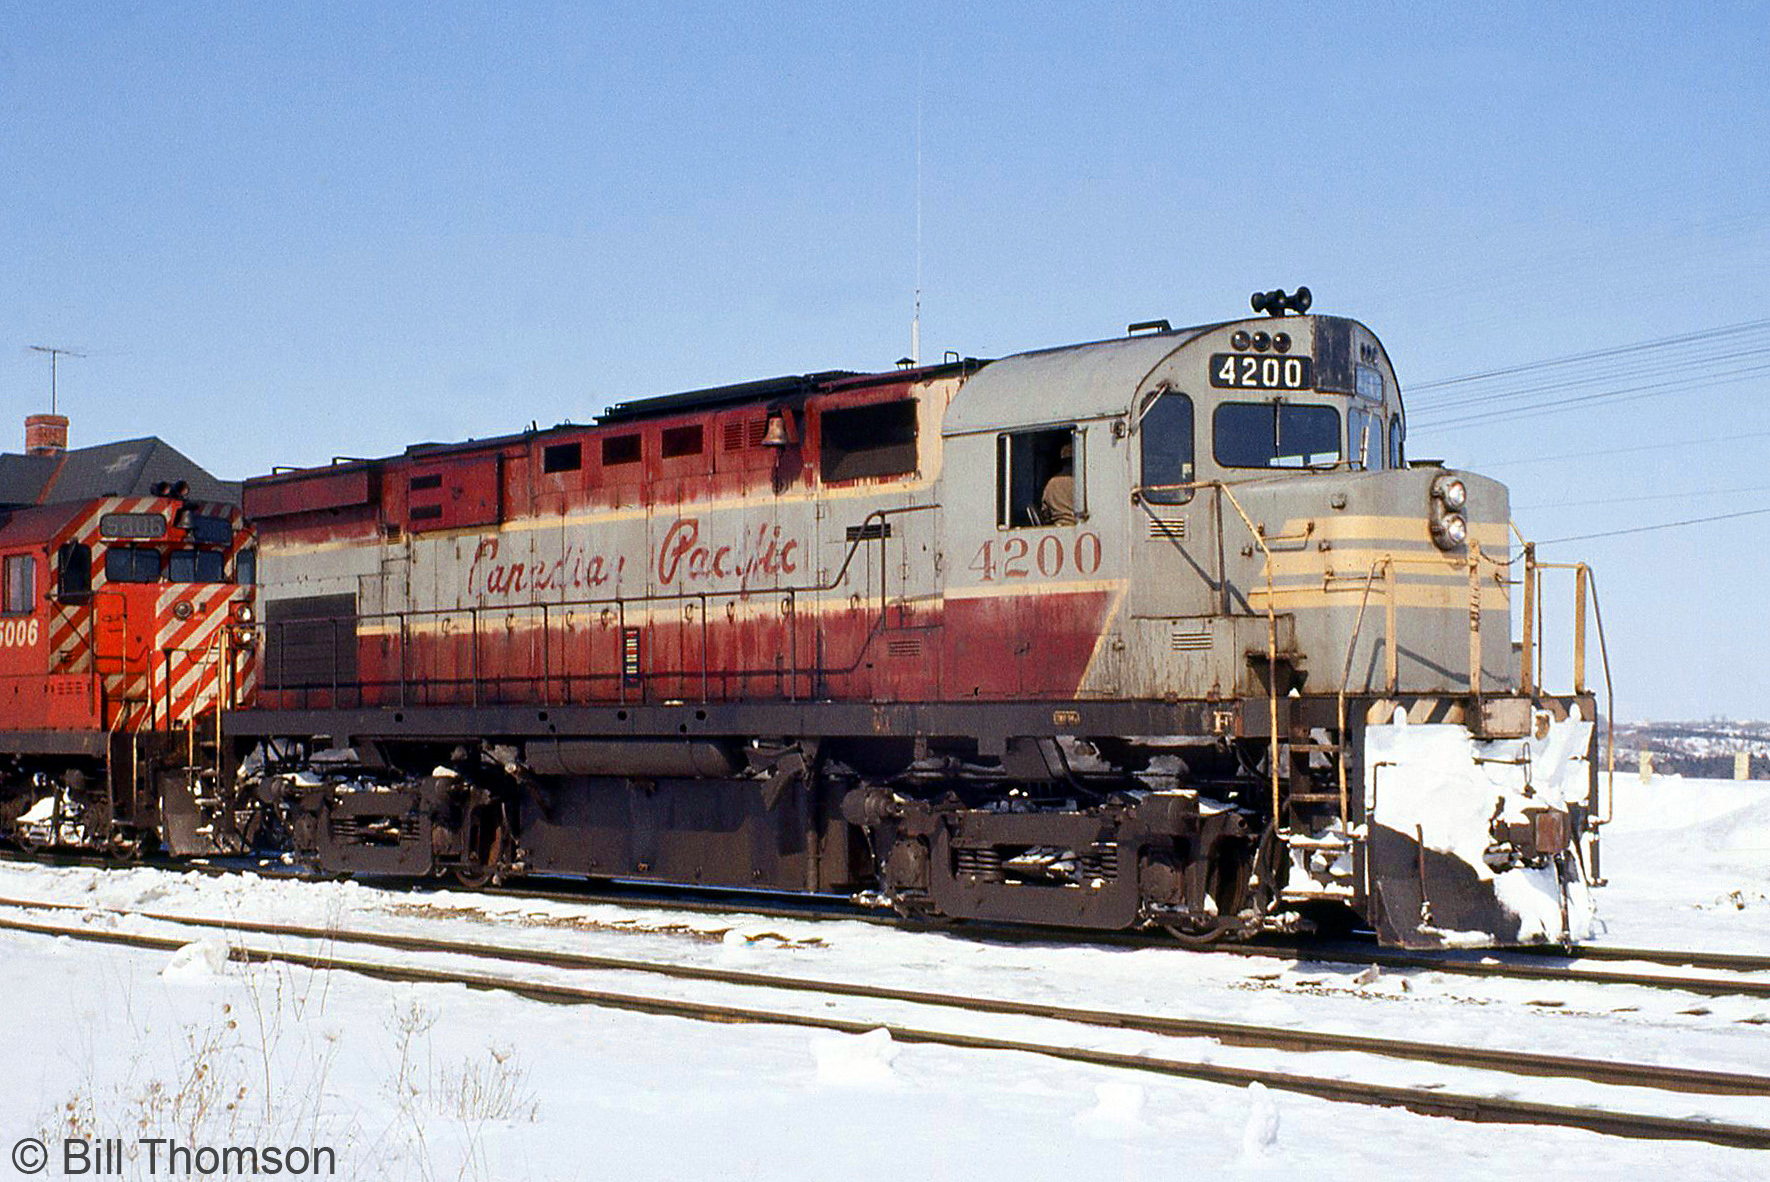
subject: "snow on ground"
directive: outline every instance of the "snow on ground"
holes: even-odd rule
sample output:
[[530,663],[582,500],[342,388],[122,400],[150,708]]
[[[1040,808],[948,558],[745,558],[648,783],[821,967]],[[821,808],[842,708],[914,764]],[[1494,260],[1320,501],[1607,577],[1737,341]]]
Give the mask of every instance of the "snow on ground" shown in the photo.
[[1644,784],[1636,774],[1616,775],[1613,823],[1603,831],[1601,870],[1610,884],[1597,894],[1607,929],[1602,942],[1631,946],[1770,953],[1770,781],[1701,780],[1657,776]]
[[[502,994],[224,961],[220,933],[173,953],[149,953],[35,936],[0,934],[8,1070],[0,1079],[0,1149],[27,1135],[173,1136],[186,1144],[327,1144],[338,1153],[339,1176],[405,1178],[952,1178],[1025,1181],[1089,1171],[1152,1178],[1226,1171],[1235,1177],[1288,1179],[1347,1164],[1378,1178],[1482,1179],[1549,1169],[1579,1177],[1635,1177],[1648,1168],[1699,1177],[1762,1178],[1766,1155],[1693,1144],[1630,1141],[1571,1131],[1478,1125],[996,1052],[965,1051],[777,1026],[729,1026],[531,1002]],[[1770,1002],[1618,987],[1482,982],[1435,972],[1361,974],[1356,968],[1224,955],[1066,944],[1004,944],[862,923],[705,915],[659,907],[390,892],[356,884],[0,865],[0,897],[398,931],[1091,1006],[1770,1073]],[[1613,944],[1770,951],[1770,785],[1620,778],[1598,901]],[[1445,1072],[1342,1055],[1282,1056],[1124,1032],[1065,1030],[1065,1036],[1110,1049],[1407,1082],[1444,1074],[1448,1086],[1580,1103],[1596,1085]],[[539,976],[606,988],[1029,1037],[1057,1037],[1051,1026],[905,1006],[708,988],[649,977],[526,970]],[[1627,1091],[1628,1107],[1764,1124],[1762,1102]],[[153,931],[162,926],[88,912],[88,922]],[[340,943],[340,956],[377,955]]]

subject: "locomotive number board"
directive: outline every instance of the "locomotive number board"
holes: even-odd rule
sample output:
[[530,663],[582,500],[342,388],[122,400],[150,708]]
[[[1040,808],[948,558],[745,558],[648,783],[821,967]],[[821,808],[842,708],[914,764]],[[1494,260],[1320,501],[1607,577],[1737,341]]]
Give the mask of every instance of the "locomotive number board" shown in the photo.
[[1210,361],[1210,384],[1216,388],[1293,391],[1313,388],[1311,358],[1303,356],[1229,354],[1212,354]]

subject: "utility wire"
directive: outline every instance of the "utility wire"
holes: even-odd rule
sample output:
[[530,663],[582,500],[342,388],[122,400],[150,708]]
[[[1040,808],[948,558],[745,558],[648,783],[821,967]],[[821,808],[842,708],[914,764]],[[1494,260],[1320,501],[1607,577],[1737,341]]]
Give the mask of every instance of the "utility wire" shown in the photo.
[[1545,400],[1536,404],[1457,414],[1447,418],[1434,418],[1430,411],[1409,419],[1410,424],[1422,427],[1443,428],[1499,419],[1517,420],[1582,408],[1593,403],[1634,401],[1669,393],[1697,390],[1738,381],[1770,372],[1770,362],[1706,376],[1697,380],[1675,378],[1595,393]]
[[1693,356],[1671,356],[1652,363],[1580,370],[1575,375],[1551,381],[1496,390],[1483,388],[1440,396],[1429,395],[1413,400],[1415,409],[1424,413],[1438,413],[1470,406],[1483,406],[1545,394],[1644,378],[1683,374],[1688,378],[1692,371],[1711,369],[1720,363],[1770,356],[1770,337],[1765,343],[1726,352],[1706,352]]
[[1537,542],[1539,546],[1612,537],[1656,531],[1726,520],[1770,514],[1770,507],[1757,509],[1609,531],[1564,537]]
[[1626,345],[1596,350],[1449,378],[1414,384],[1410,390],[1415,393],[1499,377],[1530,372],[1554,366],[1601,358],[1620,356],[1751,331],[1770,328],[1769,318]]
[[1485,470],[1492,468],[1634,453],[1649,451],[1661,451],[1669,448],[1700,445],[1723,442],[1730,443],[1738,441],[1770,437],[1770,430],[1682,440],[1656,442],[1648,444],[1565,453],[1533,457],[1508,459],[1469,465],[1471,469]]
[[1517,506],[1513,506],[1514,512],[1577,507],[1602,504],[1603,505],[1657,501],[1713,496],[1735,495],[1756,492],[1770,491],[1770,484],[1722,489],[1694,490],[1678,493],[1668,493],[1627,497],[1614,497]]

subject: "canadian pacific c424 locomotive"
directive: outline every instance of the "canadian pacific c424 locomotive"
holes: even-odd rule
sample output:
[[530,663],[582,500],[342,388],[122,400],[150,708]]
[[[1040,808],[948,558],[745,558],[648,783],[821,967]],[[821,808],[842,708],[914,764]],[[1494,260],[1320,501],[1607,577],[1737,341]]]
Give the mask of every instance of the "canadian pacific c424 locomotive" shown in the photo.
[[[326,869],[366,874],[559,875],[849,894],[910,915],[1112,929],[1161,924],[1191,942],[1359,917],[1392,944],[1430,946],[1561,941],[1587,933],[1601,819],[1593,695],[1544,693],[1536,667],[1538,563],[1513,541],[1503,485],[1407,458],[1401,392],[1381,343],[1357,321],[1312,314],[1304,291],[1256,295],[1258,317],[1178,330],[1159,322],[1117,339],[978,362],[787,377],[618,405],[595,421],[254,478],[242,496],[259,547],[254,685],[217,718],[222,740],[182,774],[194,831],[285,840]],[[1526,622],[1514,645],[1510,603],[1521,584]]]

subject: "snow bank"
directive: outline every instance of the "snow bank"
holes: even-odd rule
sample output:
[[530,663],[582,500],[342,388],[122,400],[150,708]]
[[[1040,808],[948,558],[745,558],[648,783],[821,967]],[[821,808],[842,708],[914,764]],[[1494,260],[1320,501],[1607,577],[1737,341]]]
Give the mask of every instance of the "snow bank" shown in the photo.
[[1637,775],[1616,776],[1611,825],[1604,827],[1601,870],[1610,883],[1602,892],[1609,941],[1624,944],[1770,953],[1770,783],[1759,781],[1702,780],[1665,776],[1642,782]]
[[1078,1128],[1091,1135],[1101,1137],[1121,1137],[1145,1134],[1150,1131],[1144,1112],[1147,1097],[1144,1086],[1126,1082],[1105,1082],[1094,1085],[1096,1104],[1078,1116],[1076,1121]]
[[224,977],[229,959],[229,951],[226,944],[215,940],[198,940],[184,945],[175,952],[161,972],[161,977],[168,982],[195,984],[209,983]]
[[810,1041],[818,1082],[832,1086],[882,1088],[895,1088],[899,1082],[891,1064],[900,1050],[887,1029],[878,1028],[859,1035],[828,1034],[815,1037]]
[[1280,1124],[1279,1112],[1270,1091],[1262,1083],[1255,1081],[1248,1084],[1249,1113],[1243,1130],[1242,1147],[1244,1158],[1265,1158],[1277,1144]]

